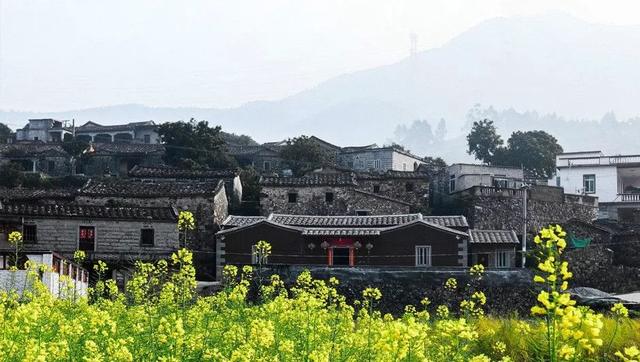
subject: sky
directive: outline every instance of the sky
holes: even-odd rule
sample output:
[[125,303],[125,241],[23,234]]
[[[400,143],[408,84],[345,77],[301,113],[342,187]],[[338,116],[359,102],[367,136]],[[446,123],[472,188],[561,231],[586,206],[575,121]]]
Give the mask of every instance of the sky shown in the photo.
[[638,24],[639,1],[545,0],[530,1],[514,0],[325,0],[319,1],[285,0],[226,1],[204,0],[164,1],[122,0],[0,0],[0,110],[48,112],[132,103],[154,106],[185,106],[228,108],[252,101],[280,99],[306,89],[337,75],[396,62],[409,55],[411,33],[418,35],[418,51],[437,47],[482,21],[497,17],[562,12],[591,22],[622,25]]

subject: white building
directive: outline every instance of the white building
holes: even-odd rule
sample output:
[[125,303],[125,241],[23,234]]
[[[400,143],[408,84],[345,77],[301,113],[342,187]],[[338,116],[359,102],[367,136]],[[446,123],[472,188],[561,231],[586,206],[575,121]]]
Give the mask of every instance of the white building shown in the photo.
[[373,145],[362,147],[347,147],[342,149],[338,156],[338,166],[358,171],[386,171],[390,170],[397,171],[415,171],[424,162],[422,158],[411,153],[393,146],[383,147],[379,147]]
[[500,188],[507,188],[516,189],[521,187],[524,176],[522,168],[498,166],[494,166],[471,164],[465,164],[460,163],[451,165],[447,168],[448,172],[448,192],[452,193],[464,190],[476,186],[490,186]]
[[640,155],[624,155],[606,156],[600,151],[585,151],[559,154],[556,158],[556,176],[549,181],[549,185],[563,187],[566,193],[586,194],[599,197],[599,218],[608,218],[621,220],[636,220],[640,207]]
[[72,131],[68,124],[68,121],[62,121],[51,119],[30,119],[24,128],[16,130],[16,141],[41,141],[46,143],[51,142],[62,142],[65,134],[71,134]]

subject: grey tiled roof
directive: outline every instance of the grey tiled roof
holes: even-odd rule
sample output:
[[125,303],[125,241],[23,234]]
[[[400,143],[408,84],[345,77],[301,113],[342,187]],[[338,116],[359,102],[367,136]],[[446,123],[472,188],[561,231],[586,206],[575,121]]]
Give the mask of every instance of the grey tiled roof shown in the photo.
[[418,214],[385,215],[369,216],[327,216],[297,215],[272,214],[269,218],[269,220],[279,224],[295,226],[312,227],[382,227],[393,226],[407,223],[416,220],[421,219],[422,215]]
[[70,155],[64,150],[60,144],[48,143],[44,143],[40,141],[22,141],[17,143],[7,144],[0,144],[0,153],[9,158],[32,157],[36,156],[41,157],[69,157]]
[[310,228],[304,228],[301,235],[318,236],[358,236],[379,235],[381,230],[380,228],[321,228],[314,227]]
[[160,154],[164,153],[165,149],[164,145],[160,144],[129,143],[128,143],[92,143],[86,153],[89,155],[102,155],[125,154]]
[[466,217],[461,215],[452,215],[450,216],[423,216],[423,220],[437,225],[455,228],[456,227],[469,227]]
[[105,179],[91,179],[80,191],[80,195],[102,197],[100,196],[141,197],[183,197],[207,195],[212,196],[225,186],[222,180],[200,181],[145,181],[129,179],[115,179],[107,178]]
[[469,230],[470,238],[470,243],[483,244],[515,244],[519,243],[516,233],[512,230],[482,230],[472,229]]
[[73,199],[77,193],[77,190],[68,188],[62,189],[41,189],[19,188],[8,188],[2,187],[0,190],[0,200],[4,201],[17,200],[27,200],[29,201],[45,199]]
[[156,178],[187,179],[207,179],[230,178],[235,177],[237,173],[232,170],[207,170],[209,169],[199,170],[181,169],[168,166],[147,166],[135,165],[129,172],[129,176],[141,178]]
[[249,225],[253,224],[266,219],[266,217],[262,216],[240,216],[230,215],[223,221],[222,226],[233,227]]
[[137,207],[116,207],[89,205],[68,204],[54,205],[45,205],[17,204],[2,203],[0,206],[0,215],[11,216],[55,218],[89,218],[94,219],[145,220],[176,221],[176,212],[170,207],[159,208]]
[[415,171],[403,171],[389,170],[385,172],[358,172],[356,176],[358,180],[359,179],[381,180],[390,179],[426,179],[427,177],[426,173]]
[[317,173],[315,174],[311,174],[300,177],[261,177],[259,183],[263,186],[320,186],[357,185],[354,174],[344,174],[340,173],[332,174],[321,174]]

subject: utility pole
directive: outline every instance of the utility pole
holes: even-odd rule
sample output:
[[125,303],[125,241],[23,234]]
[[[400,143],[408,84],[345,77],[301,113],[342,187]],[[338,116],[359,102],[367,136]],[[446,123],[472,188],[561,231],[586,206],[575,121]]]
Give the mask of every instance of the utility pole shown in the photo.
[[526,247],[527,240],[526,235],[527,237],[527,197],[529,186],[523,183],[522,187],[523,199],[523,218],[522,241],[522,268],[525,268],[527,245]]

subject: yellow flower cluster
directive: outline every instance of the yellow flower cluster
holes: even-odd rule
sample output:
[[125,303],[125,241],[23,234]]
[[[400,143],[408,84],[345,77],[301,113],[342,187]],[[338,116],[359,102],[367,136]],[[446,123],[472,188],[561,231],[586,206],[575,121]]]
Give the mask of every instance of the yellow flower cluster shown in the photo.
[[23,240],[22,233],[18,231],[14,231],[10,233],[9,232],[8,239],[9,243],[13,245],[15,245],[21,243]]
[[450,278],[446,280],[445,285],[445,289],[449,290],[450,291],[455,291],[455,290],[457,287],[457,280],[454,278]]
[[189,211],[180,211],[178,217],[178,229],[182,231],[190,231],[195,229],[195,219],[193,213]]

